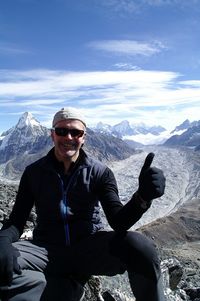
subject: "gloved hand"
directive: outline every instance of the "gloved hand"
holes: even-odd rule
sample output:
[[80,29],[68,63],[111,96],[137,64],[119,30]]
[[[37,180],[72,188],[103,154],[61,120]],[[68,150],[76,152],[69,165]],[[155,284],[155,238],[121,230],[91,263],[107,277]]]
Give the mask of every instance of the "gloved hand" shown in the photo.
[[139,178],[139,185],[138,192],[144,201],[149,202],[154,199],[160,197],[164,194],[165,186],[165,178],[162,170],[154,167],[150,167],[154,157],[154,153],[149,153],[146,158],[143,166],[140,173]]
[[11,285],[12,280],[13,276],[13,271],[18,274],[21,274],[20,266],[18,265],[17,258],[17,254],[14,249],[9,238],[5,236],[0,236],[0,286],[7,286]]

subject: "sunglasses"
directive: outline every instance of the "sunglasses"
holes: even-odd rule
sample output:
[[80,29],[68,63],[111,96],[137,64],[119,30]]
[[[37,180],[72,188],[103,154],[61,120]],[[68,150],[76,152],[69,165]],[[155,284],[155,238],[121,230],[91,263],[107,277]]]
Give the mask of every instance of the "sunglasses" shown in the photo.
[[75,138],[79,138],[83,136],[85,132],[84,130],[75,129],[71,129],[59,127],[55,127],[57,128],[52,128],[52,130],[54,130],[57,136],[61,136],[64,137],[69,134],[71,135],[71,137]]

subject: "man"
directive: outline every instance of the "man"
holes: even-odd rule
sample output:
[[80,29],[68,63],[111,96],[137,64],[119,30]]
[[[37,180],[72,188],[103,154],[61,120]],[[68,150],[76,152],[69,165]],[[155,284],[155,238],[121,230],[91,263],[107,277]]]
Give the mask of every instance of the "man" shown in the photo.
[[[143,214],[150,207],[152,200],[163,195],[165,186],[165,178],[161,170],[150,166],[154,156],[151,152],[146,159],[139,176],[139,186],[129,202],[123,206],[119,199],[117,186],[115,178],[111,170],[103,164],[87,156],[82,147],[85,141],[86,131],[86,122],[76,109],[68,108],[63,108],[54,115],[51,136],[55,146],[47,155],[26,168],[21,179],[16,200],[8,221],[0,231],[0,280],[2,300],[19,301],[56,300],[79,300],[81,296],[76,296],[76,287],[81,287],[91,275],[114,275],[126,272],[127,270],[132,291],[138,301],[164,301],[160,272],[159,260],[154,246],[151,241],[138,232],[127,231]],[[33,233],[33,241],[18,241],[33,205],[35,205],[37,216],[37,223]],[[102,206],[109,224],[115,231],[103,231],[99,211],[99,201]],[[64,297],[58,297],[60,286],[64,279],[66,284]]]

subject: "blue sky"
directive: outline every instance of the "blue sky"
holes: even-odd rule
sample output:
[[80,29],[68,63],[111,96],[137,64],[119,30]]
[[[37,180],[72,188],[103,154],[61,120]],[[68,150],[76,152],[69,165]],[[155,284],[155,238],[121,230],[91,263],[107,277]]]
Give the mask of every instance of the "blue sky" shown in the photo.
[[199,121],[200,96],[200,0],[40,0],[0,0],[0,133],[15,125],[22,114],[27,111],[31,112],[43,125],[50,127],[53,115],[56,111],[65,106],[78,107],[87,118],[89,127],[100,121],[113,125],[125,119],[133,123],[143,122],[150,125],[161,125],[168,129],[172,129],[186,119]]

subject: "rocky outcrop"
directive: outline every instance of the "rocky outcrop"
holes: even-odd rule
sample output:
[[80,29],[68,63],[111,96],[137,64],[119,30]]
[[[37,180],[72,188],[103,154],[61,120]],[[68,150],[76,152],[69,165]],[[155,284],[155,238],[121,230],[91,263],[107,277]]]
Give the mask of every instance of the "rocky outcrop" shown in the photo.
[[[183,280],[185,275],[184,274],[184,266],[175,258],[169,258],[161,261],[161,266],[164,288],[164,292],[166,301],[200,301],[200,282],[198,288],[190,284],[189,288],[188,285],[187,280]],[[105,291],[102,285],[100,277],[91,277],[91,278],[85,288],[85,295],[82,301],[131,301],[136,299],[130,298],[125,295],[117,290],[117,288],[114,290],[107,290]]]

